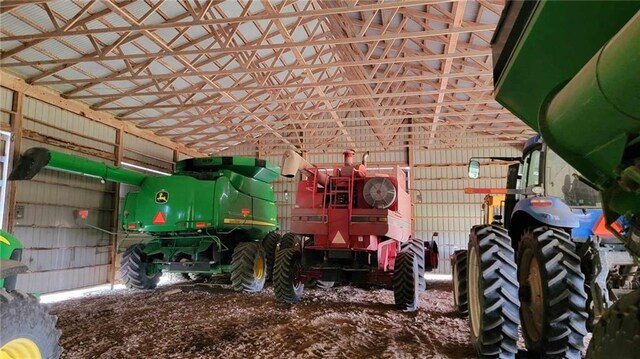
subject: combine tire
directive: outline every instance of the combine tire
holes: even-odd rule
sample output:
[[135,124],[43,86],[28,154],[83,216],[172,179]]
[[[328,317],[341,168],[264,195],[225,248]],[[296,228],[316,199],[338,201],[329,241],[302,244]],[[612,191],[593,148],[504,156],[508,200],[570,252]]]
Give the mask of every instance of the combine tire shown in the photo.
[[424,278],[425,268],[425,249],[424,243],[421,239],[411,238],[410,240],[404,243],[401,243],[400,251],[402,252],[409,251],[413,252],[416,257],[418,261],[419,284],[421,292],[426,290],[426,279]]
[[290,304],[300,301],[304,288],[304,284],[299,278],[299,272],[301,268],[301,256],[300,251],[294,248],[281,248],[276,254],[276,259],[274,267],[274,274],[273,285],[277,301]]
[[393,285],[395,304],[397,308],[402,310],[413,311],[417,309],[419,302],[420,287],[419,264],[418,257],[410,250],[405,252],[399,252],[395,259],[395,263],[393,277]]
[[470,235],[468,258],[468,302],[472,343],[481,358],[513,358],[517,352],[519,318],[518,313],[519,306],[517,272],[514,260],[514,251],[507,231],[502,227],[487,225],[480,225],[472,228]]
[[32,295],[17,290],[9,292],[4,289],[0,289],[0,339],[0,358],[33,358],[56,359],[60,357],[62,349],[58,344],[61,333],[56,327],[57,317],[49,314],[46,307],[38,303],[38,299]]
[[127,288],[144,289],[154,289],[157,285],[162,274],[155,265],[147,261],[147,257],[143,250],[145,246],[142,244],[138,244],[130,247],[125,251],[122,258],[120,271],[122,279]]
[[267,267],[264,250],[261,243],[257,242],[244,242],[237,245],[232,255],[231,268],[231,280],[232,286],[235,291],[243,291],[249,293],[262,291],[265,283]]
[[518,276],[520,287],[521,315],[524,339],[528,350],[542,357],[581,358],[581,351],[584,347],[583,340],[587,332],[586,327],[587,316],[585,304],[587,298],[584,288],[584,277],[580,267],[580,259],[576,253],[574,244],[567,233],[559,229],[544,226],[525,231],[521,238],[518,256]]
[[587,359],[613,358],[619,358],[640,359],[640,322],[640,290],[636,290],[622,297],[609,309],[605,312],[596,325],[593,334],[587,353]]
[[275,254],[277,247],[278,242],[281,240],[280,234],[276,232],[270,232],[263,240],[263,245],[265,252],[266,262],[267,264],[266,279],[271,282],[273,275],[273,268],[275,260]]
[[467,250],[459,250],[454,252],[453,275],[453,287],[454,305],[459,316],[464,317],[468,316],[468,297],[467,274]]
[[279,247],[278,247],[280,250],[289,248],[293,248],[296,244],[300,243],[301,239],[300,236],[294,233],[289,232],[282,236],[282,237],[279,243]]
[[333,287],[335,283],[336,282],[330,281],[325,281],[320,280],[316,281],[316,287],[320,289],[329,289]]

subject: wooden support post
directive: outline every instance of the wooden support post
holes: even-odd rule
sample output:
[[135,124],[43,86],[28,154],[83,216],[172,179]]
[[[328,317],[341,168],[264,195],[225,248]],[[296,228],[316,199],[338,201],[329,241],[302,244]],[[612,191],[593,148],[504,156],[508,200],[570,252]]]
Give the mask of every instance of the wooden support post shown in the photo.
[[[11,158],[9,161],[10,168],[12,168],[14,161],[21,155],[22,128],[23,114],[24,92],[18,91],[13,92],[12,110],[14,113],[10,115],[10,120],[12,139],[11,139],[13,148]],[[9,192],[8,196],[8,200],[6,208],[8,213],[6,226],[7,232],[13,232],[13,228],[15,223],[15,212],[17,196],[17,186],[15,182],[9,182],[8,185]]]
[[[112,232],[117,233],[119,229],[118,229],[120,209],[120,192],[121,184],[115,182],[113,183],[114,189],[113,197],[114,209],[112,213],[111,224]],[[117,258],[118,240],[118,235],[116,234],[111,236],[111,259],[108,273],[109,277],[109,283],[111,284],[112,290],[115,283],[115,279],[117,270],[116,266]],[[116,129],[114,141],[114,148],[115,166],[121,166],[124,152],[124,129]]]
[[[409,133],[409,137],[407,149],[407,164],[409,168],[409,183],[411,204],[412,216],[411,227],[411,231],[415,236],[416,232],[416,210],[415,210],[417,203],[415,203],[414,198],[417,198],[417,194],[415,195],[410,192],[415,192],[415,168],[414,152],[413,135],[413,127],[408,128]],[[409,122],[412,122],[410,118]]]

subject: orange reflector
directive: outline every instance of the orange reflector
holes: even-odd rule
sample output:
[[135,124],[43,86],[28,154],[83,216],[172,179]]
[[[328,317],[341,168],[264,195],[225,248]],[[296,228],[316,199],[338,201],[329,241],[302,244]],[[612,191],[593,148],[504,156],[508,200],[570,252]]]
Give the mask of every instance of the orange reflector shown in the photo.
[[552,200],[544,199],[532,199],[531,201],[531,205],[534,206],[552,206],[553,203]]
[[250,214],[250,209],[246,208],[242,208],[241,211],[241,212],[245,218],[246,217]]
[[464,188],[464,193],[467,194],[479,194],[477,193],[486,194],[508,194],[508,190],[505,188]]
[[205,222],[196,222],[195,225],[197,228],[201,228],[205,227]]
[[134,224],[128,224],[127,228],[128,227],[130,229],[135,229],[136,227],[136,225]]
[[79,209],[78,214],[81,219],[86,219],[88,216],[89,215],[89,211],[87,210],[80,210]]
[[162,211],[158,211],[154,218],[152,222],[154,224],[165,224],[166,220],[164,215]]
[[[612,233],[606,228],[606,224],[604,216],[601,216],[599,220],[595,226],[594,225],[593,232],[594,234],[600,237],[612,237],[615,235]],[[616,232],[620,233],[622,229],[618,223],[617,221],[612,223],[612,227]]]

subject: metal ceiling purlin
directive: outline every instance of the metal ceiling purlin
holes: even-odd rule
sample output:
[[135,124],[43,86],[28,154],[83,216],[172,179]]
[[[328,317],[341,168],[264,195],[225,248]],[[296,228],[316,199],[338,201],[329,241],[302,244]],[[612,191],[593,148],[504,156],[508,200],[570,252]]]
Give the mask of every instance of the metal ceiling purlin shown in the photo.
[[462,133],[469,133],[479,140],[494,138],[498,143],[519,145],[532,131],[492,100],[490,39],[504,5],[504,0],[321,1],[317,0],[204,1],[122,0],[117,2],[75,1],[65,4],[44,0],[0,3],[0,66],[26,79],[29,83],[64,90],[63,97],[87,102],[92,109],[111,112],[120,119],[207,154],[237,144],[239,149],[255,148],[254,154],[289,147],[310,151],[338,151],[338,146],[400,149],[412,144],[429,148],[469,146]]

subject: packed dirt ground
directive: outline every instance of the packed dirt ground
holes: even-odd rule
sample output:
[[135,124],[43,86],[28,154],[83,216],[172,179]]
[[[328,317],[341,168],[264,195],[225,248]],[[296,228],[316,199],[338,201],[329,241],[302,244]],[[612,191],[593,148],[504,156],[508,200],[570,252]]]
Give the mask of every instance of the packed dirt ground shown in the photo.
[[306,290],[302,301],[295,305],[276,304],[272,288],[268,287],[261,293],[252,294],[236,293],[227,284],[179,281],[150,291],[129,290],[123,289],[105,292],[52,305],[52,313],[58,315],[58,325],[62,332],[61,344],[65,350],[62,358],[362,358],[474,358],[475,354],[469,343],[469,330],[466,320],[458,318],[453,311],[449,281],[429,281],[430,289],[422,296],[419,310],[412,312],[397,311],[394,307],[392,291],[380,289],[363,289],[345,286],[325,290],[317,289]]

